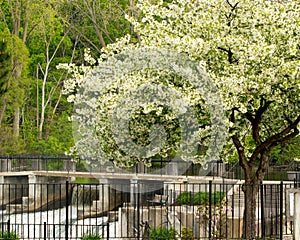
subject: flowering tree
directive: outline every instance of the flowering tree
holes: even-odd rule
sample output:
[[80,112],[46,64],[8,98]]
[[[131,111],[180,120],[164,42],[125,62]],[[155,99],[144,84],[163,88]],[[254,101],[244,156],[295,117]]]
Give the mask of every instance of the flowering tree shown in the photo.
[[[299,73],[300,65],[300,39],[298,34],[300,30],[299,1],[275,1],[243,0],[239,1],[229,0],[213,0],[205,1],[185,0],[161,1],[139,0],[137,6],[140,10],[140,18],[127,17],[139,33],[140,40],[138,44],[131,42],[129,37],[124,37],[114,44],[108,45],[101,57],[100,62],[106,61],[111,56],[125,50],[146,47],[169,49],[187,55],[191,60],[204,62],[208,75],[222,97],[228,125],[228,136],[221,156],[224,161],[238,159],[245,174],[245,209],[243,234],[248,240],[256,236],[255,218],[256,196],[258,185],[263,179],[269,163],[270,152],[275,147],[299,135],[300,109],[299,99],[300,83]],[[209,112],[205,107],[205,101],[196,87],[188,83],[184,76],[170,71],[141,69],[141,71],[133,71],[120,80],[111,82],[113,87],[106,88],[101,96],[99,112],[95,118],[101,145],[104,153],[114,152],[116,158],[125,163],[132,160],[124,158],[124,151],[116,151],[116,144],[111,133],[107,132],[108,115],[122,97],[132,94],[131,89],[146,82],[166,82],[182,93],[189,105],[194,107],[201,131],[195,133],[202,141],[198,145],[197,156],[201,158],[201,149],[207,149],[205,140],[211,132],[206,132],[209,119]],[[159,120],[164,126],[168,126],[167,135],[172,132],[176,133],[162,149],[165,156],[176,150],[179,127],[172,112],[160,104],[151,106],[145,105],[132,114],[131,129],[135,143],[147,145],[149,140],[149,127]],[[82,74],[66,83],[66,87],[72,92],[83,80]],[[146,121],[140,116],[147,115]],[[78,74],[78,69],[72,68]]]

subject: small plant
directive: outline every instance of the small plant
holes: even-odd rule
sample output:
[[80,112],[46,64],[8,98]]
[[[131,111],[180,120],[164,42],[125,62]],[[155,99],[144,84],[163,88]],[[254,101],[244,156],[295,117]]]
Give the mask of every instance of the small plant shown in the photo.
[[193,234],[193,230],[189,229],[191,228],[183,227],[181,231],[181,239],[184,240],[192,240],[194,239]]
[[98,234],[89,234],[84,236],[80,239],[85,240],[102,240],[102,237]]
[[178,239],[176,237],[177,231],[173,228],[168,229],[159,227],[160,228],[152,228],[151,227],[149,237],[150,235],[150,240],[174,240]]
[[5,231],[6,232],[1,233],[3,232],[0,232],[0,239],[6,240],[10,239],[11,240],[18,240],[19,238],[19,237],[15,232],[11,232]]

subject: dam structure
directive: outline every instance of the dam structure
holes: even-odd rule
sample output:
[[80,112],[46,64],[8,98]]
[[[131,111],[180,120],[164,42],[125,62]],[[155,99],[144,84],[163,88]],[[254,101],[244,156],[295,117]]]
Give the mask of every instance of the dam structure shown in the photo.
[[[0,215],[0,221],[2,225],[2,231],[14,231],[22,239],[80,239],[84,236],[98,234],[104,239],[150,239],[150,229],[173,229],[178,238],[183,237],[188,233],[194,239],[212,239],[218,236],[230,239],[239,239],[242,234],[242,226],[244,206],[243,182],[241,172],[237,171],[236,165],[226,165],[219,161],[212,161],[205,170],[199,165],[188,163],[179,159],[171,161],[156,159],[151,167],[147,167],[142,163],[137,164],[129,170],[116,168],[112,160],[96,168],[89,168],[89,165],[66,157],[10,157],[0,157],[0,204],[2,211]],[[294,219],[292,213],[286,210],[294,203],[285,199],[281,193],[289,194],[294,192],[294,183],[290,181],[282,182],[269,181],[262,184],[260,192],[257,197],[257,231],[259,237],[272,236],[292,236]]]

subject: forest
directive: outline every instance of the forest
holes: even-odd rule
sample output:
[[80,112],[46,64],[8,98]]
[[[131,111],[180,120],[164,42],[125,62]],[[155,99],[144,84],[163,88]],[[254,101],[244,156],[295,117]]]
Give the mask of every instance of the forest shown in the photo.
[[[60,63],[72,64],[79,66],[88,64],[83,60],[87,48],[91,56],[97,59],[110,44],[114,43],[126,35],[130,36],[130,41],[135,43],[140,41],[139,31],[135,31],[134,24],[126,19],[132,17],[139,18],[141,14],[137,8],[135,0],[51,0],[47,1],[39,0],[0,0],[0,7],[0,112],[0,155],[64,155],[74,144],[72,129],[72,123],[70,119],[73,109],[73,104],[67,101],[68,95],[65,90],[64,84],[71,76],[69,71],[57,67]],[[299,137],[287,143],[281,144],[272,151],[272,161],[278,163],[288,162],[296,158],[300,158]]]
[[125,34],[133,33],[133,28],[125,19],[125,15],[131,15],[135,13],[133,4],[133,0],[77,0],[73,1],[63,0],[2,0],[0,4],[0,97],[0,155],[62,155],[73,145],[72,130],[72,124],[69,118],[74,107],[66,101],[67,96],[64,92],[64,82],[69,76],[68,71],[56,68],[59,63],[82,65],[84,60],[84,49],[89,49],[93,56],[99,55],[104,47]]

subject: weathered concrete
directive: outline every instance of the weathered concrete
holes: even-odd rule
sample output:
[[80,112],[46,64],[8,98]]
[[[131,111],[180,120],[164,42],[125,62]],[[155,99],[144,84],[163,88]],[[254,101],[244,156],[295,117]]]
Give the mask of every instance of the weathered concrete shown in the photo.
[[147,168],[143,162],[138,162],[136,166],[136,173],[140,173],[143,174],[147,173]]
[[71,172],[76,172],[76,161],[72,160],[64,160],[64,171]]
[[176,162],[169,162],[166,166],[166,175],[177,176],[178,176],[178,163]]
[[33,159],[31,160],[32,162],[32,170],[38,171],[43,170],[42,161],[39,159]]
[[2,209],[6,204],[15,202],[22,199],[22,197],[28,195],[28,176],[24,175],[18,176],[8,175],[10,176],[0,176],[0,205]]
[[24,207],[29,211],[36,209],[44,209],[42,208],[52,209],[55,205],[62,206],[66,205],[66,199],[68,193],[68,202],[72,201],[71,200],[71,194],[72,190],[71,188],[71,184],[69,184],[69,188],[67,193],[66,185],[66,181],[71,181],[74,179],[64,177],[60,177],[38,176],[31,173],[28,177],[29,188],[28,195],[28,199],[26,198],[23,199],[23,203]]
[[[119,208],[118,225],[118,235],[119,239],[136,239],[138,231],[140,231],[140,237],[142,237],[143,227],[141,224],[142,222],[146,222],[150,219],[148,209],[144,209],[144,208],[139,209],[132,207],[129,206],[125,207]],[[157,214],[154,216],[156,217],[159,215]]]
[[39,176],[31,174],[28,177],[29,188],[29,192],[28,197],[30,198],[34,198],[36,203],[37,202],[46,202],[50,197],[50,199],[54,196],[60,194],[65,195],[66,191],[66,181],[69,180],[64,177],[57,177]]
[[95,211],[99,214],[100,214],[113,210],[122,204],[124,200],[122,198],[122,192],[121,192],[117,190],[118,189],[111,187],[117,183],[110,184],[109,180],[107,179],[100,179],[99,192],[99,200],[93,201],[92,208]]
[[294,197],[294,239],[300,239],[300,189],[296,191],[295,190]]
[[12,159],[1,159],[0,170],[0,172],[10,172],[11,170],[11,165],[12,167],[11,160]]

